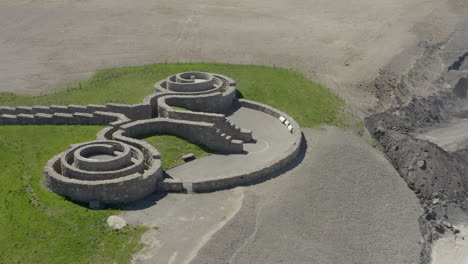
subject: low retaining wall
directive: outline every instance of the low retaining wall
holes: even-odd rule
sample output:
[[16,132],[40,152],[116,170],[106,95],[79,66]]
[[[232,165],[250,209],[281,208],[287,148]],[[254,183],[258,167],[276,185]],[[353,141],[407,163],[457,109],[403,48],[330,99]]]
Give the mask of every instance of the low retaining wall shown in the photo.
[[185,108],[194,111],[210,113],[224,113],[231,108],[232,102],[235,97],[235,90],[234,92],[225,94],[218,92],[208,94],[198,95],[171,95],[163,96],[158,99],[158,105],[164,99],[168,105],[177,106]]
[[27,114],[9,115],[5,114],[0,116],[0,125],[108,125],[111,123],[121,120],[128,120],[124,115],[116,113],[104,112],[95,112],[91,114],[85,113],[75,113],[71,114],[63,113],[46,114],[40,113],[32,115],[31,114]]
[[221,130],[221,132],[232,137],[232,138],[248,142],[252,140],[252,132],[248,130],[242,129],[238,127],[229,121],[223,114],[196,112],[177,110],[166,104],[166,99],[165,101],[163,97],[158,100],[158,108],[159,116],[163,118],[168,118],[180,120],[187,120],[195,122],[201,122],[210,123],[214,124],[217,129]]
[[151,105],[143,103],[144,104],[136,104],[130,105],[120,104],[110,103],[106,105],[106,107],[107,111],[112,112],[120,113],[125,115],[130,119],[135,120],[148,119],[152,117],[152,110]]
[[[283,112],[269,106],[249,100],[242,99],[237,101],[239,101],[240,106],[264,112],[278,119],[280,123],[279,117],[284,117],[290,124],[294,128],[292,132],[293,142],[279,157],[281,157],[268,163],[264,167],[254,171],[245,171],[243,172],[240,170],[237,176],[227,178],[211,179],[204,181],[184,183],[185,184],[191,184],[193,192],[209,192],[213,191],[251,183],[267,177],[272,174],[281,170],[293,161],[298,155],[300,151],[302,139],[302,133],[298,124],[293,118]],[[284,129],[287,129],[286,124]]]
[[117,121],[108,124],[110,125],[104,128],[100,131],[97,134],[96,138],[97,140],[101,140],[112,139],[112,134],[119,129],[122,125],[132,122],[132,121],[126,118],[124,119],[120,119]]
[[223,137],[219,131],[214,126],[214,124],[199,122],[195,122],[179,120],[175,120],[164,118],[153,118],[155,119],[142,120],[129,123],[121,126],[122,134],[123,136],[135,138],[158,134],[169,134],[178,136],[198,145],[203,145],[214,151],[228,153],[239,153],[243,152],[243,146],[242,141],[237,140],[233,140],[227,137]]
[[151,118],[151,106],[148,104],[138,104],[130,105],[110,103],[106,105],[95,105],[91,104],[86,106],[79,105],[57,106],[59,105],[45,106],[38,106],[28,107],[24,106],[16,107],[0,107],[0,115],[13,115],[26,114],[30,115],[43,114],[56,114],[60,113],[65,114],[86,113],[91,114],[95,112],[107,112],[118,113],[123,114],[129,118],[135,120]]

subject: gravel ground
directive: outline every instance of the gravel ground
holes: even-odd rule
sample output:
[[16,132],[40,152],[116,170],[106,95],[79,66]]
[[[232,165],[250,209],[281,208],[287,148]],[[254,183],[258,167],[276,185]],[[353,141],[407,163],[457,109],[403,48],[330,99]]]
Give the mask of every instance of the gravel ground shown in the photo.
[[418,200],[383,155],[356,136],[333,127],[323,129],[305,129],[304,133],[308,144],[304,160],[295,168],[278,177],[263,183],[246,188],[242,206],[236,216],[221,229],[199,252],[192,264],[227,263],[356,263],[419,263],[421,247],[419,243],[422,238],[419,229],[418,219],[423,213]]
[[447,38],[462,14],[464,0],[397,0],[389,1],[361,0],[350,2],[346,0],[302,0],[284,1],[280,0],[260,1],[241,0],[237,2],[212,0],[179,1],[161,0],[122,1],[98,0],[0,0],[0,90],[25,94],[38,94],[53,91],[66,83],[86,78],[98,69],[111,67],[182,61],[206,61],[274,65],[300,70],[339,93],[355,108],[366,109],[376,104],[373,87],[358,86],[371,81],[378,76],[379,70],[398,54],[407,51],[393,66],[398,71],[424,51],[421,41],[431,43]]
[[133,256],[132,263],[145,264],[186,264],[191,261],[199,250],[211,237],[215,233],[239,211],[244,195],[243,187],[206,194],[187,194],[183,193],[155,194],[143,200],[129,204],[121,215],[129,224],[147,226],[152,228],[144,234],[142,238],[145,248]]
[[[181,1],[42,0],[0,0],[0,90],[24,94],[38,94],[52,92],[70,82],[87,78],[98,69],[151,63],[201,61],[273,65],[299,70],[338,93],[362,116],[379,111],[391,110],[385,113],[399,117],[385,118],[384,130],[396,128],[383,150],[403,177],[419,196],[425,191],[425,212],[436,230],[440,225],[440,217],[435,217],[427,204],[440,196],[437,190],[449,188],[451,197],[461,200],[468,189],[463,170],[468,155],[455,141],[461,137],[457,134],[447,141],[447,129],[434,132],[457,152],[449,153],[426,141],[420,141],[406,134],[414,128],[405,124],[426,125],[448,120],[452,112],[443,112],[440,108],[460,110],[456,103],[444,97],[432,100],[428,96],[437,96],[443,87],[436,84],[445,70],[458,68],[467,71],[466,48],[468,2],[464,0],[385,0],[331,1],[326,0],[258,1],[241,0],[235,2],[208,0]],[[192,235],[186,243],[171,242],[186,262],[205,243],[194,263],[271,263],[275,261],[292,263],[418,263],[421,248],[418,218],[423,213],[415,197],[384,157],[362,140],[332,128],[324,130],[304,130],[310,145],[303,162],[285,175],[248,188],[239,212],[217,233],[208,241],[198,241],[197,236],[205,237],[221,227],[214,219],[224,214],[234,215],[236,203],[226,202],[227,212],[214,210],[208,224],[201,224],[200,235]],[[391,147],[408,141],[412,147],[407,152],[426,153],[425,164]],[[424,246],[422,261],[427,264],[431,237],[423,224]],[[186,213],[184,199],[178,198],[175,210],[181,215]],[[174,248],[163,254],[173,263],[185,263],[173,256]],[[399,106],[412,103],[403,119]],[[159,253],[148,249],[140,256],[145,259]],[[158,239],[174,239],[167,232],[163,238],[153,229],[152,234]],[[448,178],[432,182],[434,171]],[[206,202],[214,208],[227,199],[224,195],[217,203]],[[372,133],[380,131],[380,127],[375,123],[369,127]],[[426,165],[434,160],[434,167]],[[157,248],[160,242],[151,244]],[[445,259],[439,253],[438,260]],[[443,157],[438,162],[434,157]]]

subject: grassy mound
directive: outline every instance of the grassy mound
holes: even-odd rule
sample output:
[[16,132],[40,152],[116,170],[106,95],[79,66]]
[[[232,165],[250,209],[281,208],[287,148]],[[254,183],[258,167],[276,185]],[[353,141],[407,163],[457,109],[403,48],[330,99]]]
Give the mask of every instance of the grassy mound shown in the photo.
[[236,80],[238,84],[237,88],[245,98],[267,104],[286,112],[293,117],[304,127],[312,127],[323,123],[341,126],[340,112],[344,102],[327,89],[310,81],[301,73],[289,70],[262,66],[246,65],[237,65],[206,63],[183,63],[179,64],[162,64],[101,70],[88,80],[72,85],[67,89],[53,94],[33,97],[16,95],[9,93],[0,93],[0,105],[17,106],[48,105],[57,104],[61,105],[70,104],[103,104],[111,102],[116,103],[140,103],[144,97],[152,93],[155,82],[177,73],[187,71],[198,71],[213,72],[226,75]]
[[[43,183],[42,169],[49,158],[67,149],[69,144],[93,140],[100,127],[58,126],[0,126],[0,208],[0,263],[127,263],[130,255],[141,246],[138,242],[144,228],[129,227],[119,231],[111,231],[106,226],[106,217],[119,212],[116,210],[92,211],[73,203],[45,190]],[[103,70],[98,72],[90,79],[70,86],[66,89],[52,94],[41,96],[24,96],[7,93],[0,93],[0,106],[88,104],[123,103],[140,103],[144,97],[152,93],[154,83],[175,73],[187,71],[203,71],[224,74],[238,81],[238,88],[243,97],[270,105],[290,114],[305,128],[321,124],[342,125],[340,116],[343,101],[326,89],[308,80],[300,73],[283,69],[248,65],[234,65],[203,63],[190,64],[164,64]],[[158,136],[145,139],[161,150],[165,169],[180,164],[179,156],[190,151],[198,156],[206,155],[205,151],[187,142],[171,136]]]

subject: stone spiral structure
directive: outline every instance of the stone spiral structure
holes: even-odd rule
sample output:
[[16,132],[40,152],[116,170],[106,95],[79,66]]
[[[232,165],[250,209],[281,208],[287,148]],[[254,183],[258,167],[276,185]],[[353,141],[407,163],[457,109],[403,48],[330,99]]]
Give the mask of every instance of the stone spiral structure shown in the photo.
[[188,93],[195,93],[202,92],[210,90],[216,90],[220,88],[225,84],[223,79],[219,77],[214,76],[213,74],[200,72],[187,72],[183,73],[180,73],[169,77],[156,85],[157,86],[159,85],[160,87],[169,91]]
[[165,105],[158,107],[158,113],[164,114],[165,110],[170,110],[170,106],[176,106],[185,108],[194,111],[208,113],[215,113],[224,114],[231,106],[236,94],[236,85],[235,81],[224,75],[196,72],[187,72],[174,75],[164,80],[162,80],[154,85],[156,93],[146,98],[151,104],[159,106],[165,102]]
[[201,72],[186,72],[173,75],[156,83],[154,87],[154,93],[145,98],[142,104],[127,105],[126,104],[49,106],[17,107],[0,107],[0,125],[39,125],[43,124],[64,125],[107,125],[97,135],[97,140],[73,145],[70,149],[55,156],[46,164],[44,171],[47,187],[52,191],[69,199],[82,202],[123,203],[138,200],[158,190],[165,191],[181,191],[187,188],[182,181],[164,177],[161,165],[161,155],[154,147],[145,141],[138,139],[157,134],[168,134],[175,135],[193,143],[207,147],[215,153],[245,155],[244,144],[256,142],[251,131],[238,126],[225,116],[230,110],[242,107],[265,113],[283,124],[291,136],[291,146],[280,154],[279,158],[252,171],[233,172],[226,178],[220,177],[190,183],[194,191],[210,191],[222,188],[231,187],[264,177],[285,166],[297,156],[301,140],[301,133],[298,125],[293,119],[282,112],[270,107],[250,101],[236,99],[236,82],[225,75]]
[[147,149],[143,146],[136,147],[122,142],[110,140],[97,140],[80,144],[73,145],[70,150],[61,153],[50,160],[46,167],[46,184],[52,191],[76,201],[87,202],[95,200],[107,203],[121,203],[140,199],[155,191],[155,187],[158,181],[162,179],[161,161],[159,155],[151,155],[152,152],[157,153],[154,149]]

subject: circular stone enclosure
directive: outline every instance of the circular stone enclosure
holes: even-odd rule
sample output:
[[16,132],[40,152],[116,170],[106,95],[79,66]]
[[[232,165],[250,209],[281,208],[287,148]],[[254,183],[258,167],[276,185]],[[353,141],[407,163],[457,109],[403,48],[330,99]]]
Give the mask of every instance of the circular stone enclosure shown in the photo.
[[89,142],[74,145],[69,149],[50,159],[45,168],[46,184],[49,189],[58,194],[76,201],[87,202],[95,200],[107,203],[118,203],[134,201],[142,198],[156,191],[157,183],[163,179],[161,160],[153,155],[156,150],[148,149],[143,146],[131,145],[120,141],[108,140],[96,140]]
[[166,83],[166,87],[169,91],[178,92],[201,92],[211,90],[218,88],[222,86],[222,82],[217,78],[215,78],[212,74],[203,72],[186,72],[171,76],[167,79]]
[[[109,171],[118,170],[126,167],[132,164],[131,148],[127,145],[115,144],[95,144],[93,145],[86,145],[78,149],[74,153],[74,159],[76,167],[83,170],[94,171]],[[133,151],[139,151],[138,149]]]

